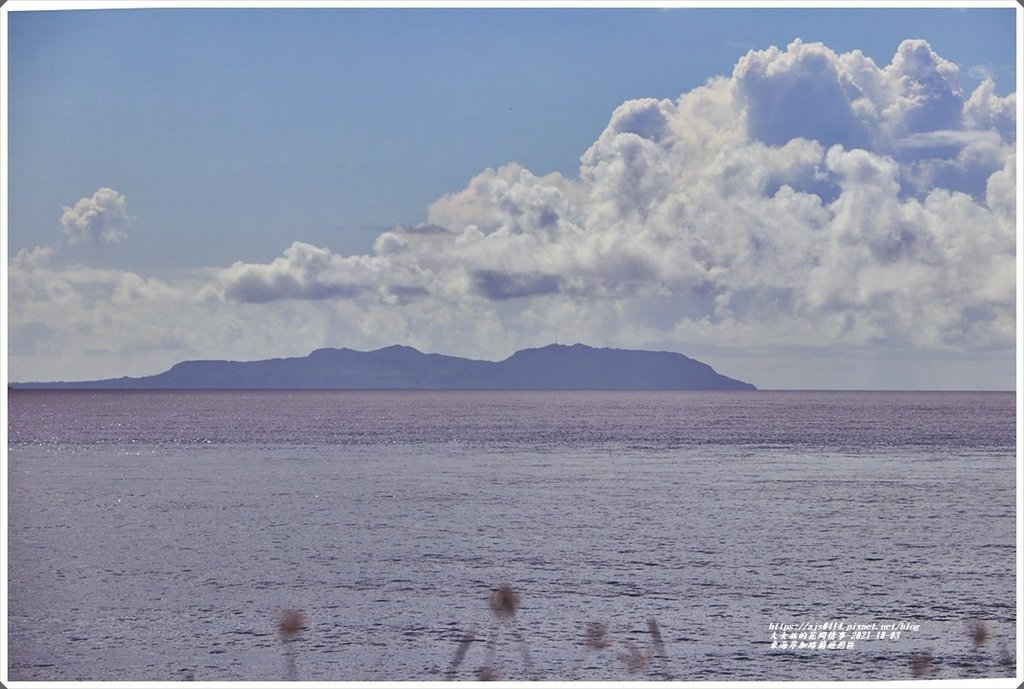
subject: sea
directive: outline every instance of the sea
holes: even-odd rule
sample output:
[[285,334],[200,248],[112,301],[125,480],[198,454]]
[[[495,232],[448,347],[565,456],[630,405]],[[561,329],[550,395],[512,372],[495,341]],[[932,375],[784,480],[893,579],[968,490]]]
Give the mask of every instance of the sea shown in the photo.
[[1016,671],[1015,394],[982,392],[50,391],[9,390],[7,463],[8,677],[16,681],[429,681],[499,679],[512,681],[889,680],[1013,677]]

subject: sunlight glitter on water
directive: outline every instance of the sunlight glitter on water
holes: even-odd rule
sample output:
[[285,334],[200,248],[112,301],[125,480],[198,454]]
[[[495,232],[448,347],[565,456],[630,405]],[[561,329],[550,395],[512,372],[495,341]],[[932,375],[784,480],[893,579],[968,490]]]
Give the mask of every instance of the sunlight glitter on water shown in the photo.
[[[454,679],[475,679],[490,671],[505,679],[810,679],[895,679],[1012,676],[1003,649],[1015,647],[1013,396],[822,394],[540,394],[272,393],[239,398],[228,393],[73,394],[38,407],[41,393],[13,394],[10,426],[10,671],[12,679],[271,680],[289,677],[319,681],[444,679],[463,646]],[[770,625],[834,620],[868,624],[908,622],[921,626],[897,640],[865,639],[852,650],[773,649]],[[512,620],[495,618],[487,600],[501,582],[509,582],[522,600]],[[286,645],[278,637],[278,618],[287,609],[302,611],[306,626]],[[608,646],[588,648],[586,631],[595,623],[607,625]],[[984,623],[987,637],[976,644],[972,624]],[[654,619],[664,654],[655,653]]]

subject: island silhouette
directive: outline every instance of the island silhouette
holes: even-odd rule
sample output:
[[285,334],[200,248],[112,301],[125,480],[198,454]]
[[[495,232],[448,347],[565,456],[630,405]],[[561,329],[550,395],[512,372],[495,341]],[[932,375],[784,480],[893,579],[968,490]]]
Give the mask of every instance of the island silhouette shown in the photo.
[[12,383],[14,389],[340,389],[591,390],[757,390],[754,385],[718,374],[711,366],[679,353],[552,344],[545,347],[519,350],[503,361],[486,361],[422,352],[409,346],[395,345],[370,351],[328,348],[316,350],[304,357],[282,358],[253,361],[197,360],[180,362],[161,374],[141,377],[124,377],[92,381]]

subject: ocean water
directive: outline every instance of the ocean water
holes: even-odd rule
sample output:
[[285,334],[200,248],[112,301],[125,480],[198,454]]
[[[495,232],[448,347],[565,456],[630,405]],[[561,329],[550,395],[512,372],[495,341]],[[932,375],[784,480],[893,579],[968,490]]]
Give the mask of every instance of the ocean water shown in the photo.
[[[1013,393],[733,392],[154,392],[14,391],[8,393],[8,672],[11,680],[464,680],[490,676],[510,680],[773,680],[1013,677],[1015,670],[1015,405]],[[497,617],[489,605],[490,592],[505,582],[520,596],[514,616]],[[300,610],[304,624],[291,638],[278,633],[285,610]]]

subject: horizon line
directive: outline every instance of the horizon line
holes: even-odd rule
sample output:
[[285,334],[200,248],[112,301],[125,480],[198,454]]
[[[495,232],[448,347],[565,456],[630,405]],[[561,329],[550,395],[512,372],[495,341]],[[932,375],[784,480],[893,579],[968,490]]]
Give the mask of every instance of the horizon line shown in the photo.
[[[79,385],[76,381],[33,381],[29,382],[7,382],[8,392],[146,392],[160,393],[165,392],[366,392],[377,393],[398,392],[421,393],[449,392],[472,393],[500,392],[581,393],[595,392],[630,393],[742,394],[771,393],[994,393],[998,394],[1017,393],[1016,389],[925,388],[758,388],[750,390],[705,389],[605,388],[381,388],[367,388],[305,387],[301,388],[279,387],[169,387],[165,388],[139,387],[134,388],[82,387],[58,388],[49,386],[60,385]],[[82,381],[83,384],[95,381]]]

